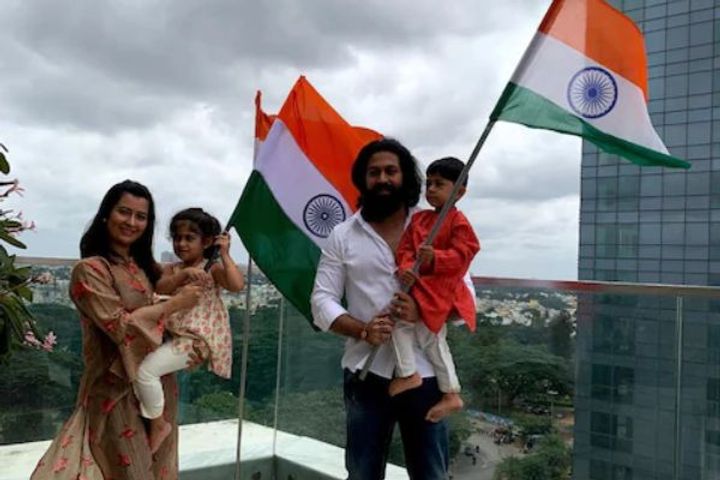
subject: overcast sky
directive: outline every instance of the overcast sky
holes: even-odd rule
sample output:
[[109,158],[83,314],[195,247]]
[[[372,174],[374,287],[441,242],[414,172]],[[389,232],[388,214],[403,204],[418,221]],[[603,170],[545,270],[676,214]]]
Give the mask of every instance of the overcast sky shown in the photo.
[[[340,0],[218,1],[129,0],[110,2],[99,1],[13,0],[4,3],[0,26],[0,141],[10,148],[11,176],[19,178],[26,190],[24,198],[14,197],[2,206],[20,210],[37,224],[37,231],[22,235],[29,248],[23,255],[77,257],[79,239],[108,187],[128,177],[149,185],[159,207],[156,253],[171,249],[166,226],[173,212],[188,206],[203,206],[225,222],[235,205],[251,169],[254,91],[263,90],[265,111],[277,111],[293,83],[302,73],[350,123],[370,127],[405,142],[425,167],[433,159],[451,154],[466,160],[502,90],[541,19],[550,0],[506,0],[502,2],[401,0],[349,2]],[[529,278],[574,279],[577,272],[580,150],[579,139],[503,123],[496,126],[471,173],[468,195],[459,204],[472,221],[483,247],[472,267],[472,274]],[[233,237],[233,251],[238,262],[247,258],[238,237]]]

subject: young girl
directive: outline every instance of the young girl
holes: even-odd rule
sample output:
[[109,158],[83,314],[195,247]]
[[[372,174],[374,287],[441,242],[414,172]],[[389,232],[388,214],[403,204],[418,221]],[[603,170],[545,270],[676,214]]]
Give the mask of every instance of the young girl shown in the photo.
[[[207,361],[209,370],[224,378],[230,378],[232,344],[228,313],[222,302],[220,295],[221,288],[236,293],[244,287],[244,278],[229,254],[230,239],[228,233],[221,233],[220,223],[215,218],[199,208],[188,208],[177,213],[171,220],[170,229],[174,251],[180,262],[165,266],[156,286],[156,293],[171,294],[183,285],[194,284],[202,286],[202,293],[195,308],[171,315],[164,325],[173,338],[146,356],[139,368],[137,379],[134,385],[142,416],[151,420],[149,438],[151,451],[155,452],[170,433],[172,427],[162,416],[165,401],[159,378],[171,372],[182,370],[191,362],[191,353],[202,361]],[[213,250],[213,244],[219,248],[221,262],[212,265],[208,275],[204,268]]]

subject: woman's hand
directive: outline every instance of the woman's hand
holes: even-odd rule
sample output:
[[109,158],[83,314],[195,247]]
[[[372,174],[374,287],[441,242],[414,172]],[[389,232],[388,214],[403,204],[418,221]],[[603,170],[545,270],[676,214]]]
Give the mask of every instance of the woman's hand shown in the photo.
[[208,279],[210,275],[202,269],[197,267],[189,267],[182,270],[183,276],[183,285],[189,284],[200,285]]
[[188,354],[188,359],[186,363],[186,368],[191,371],[195,369],[199,366],[202,365],[203,361],[195,352],[191,350]]
[[388,341],[391,335],[393,327],[393,323],[388,314],[382,314],[374,317],[365,327],[365,332],[367,332],[364,340],[374,346],[378,346]]
[[194,285],[185,285],[166,303],[170,305],[171,312],[192,308],[198,303],[201,293],[201,287]]
[[391,311],[396,319],[413,323],[418,321],[420,319],[417,305],[414,300],[409,294],[402,292],[396,292],[391,303]]

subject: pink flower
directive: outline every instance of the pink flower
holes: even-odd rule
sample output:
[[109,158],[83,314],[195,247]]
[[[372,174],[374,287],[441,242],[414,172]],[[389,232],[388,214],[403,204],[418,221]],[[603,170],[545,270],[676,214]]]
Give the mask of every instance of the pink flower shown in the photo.
[[57,338],[53,331],[50,331],[45,337],[42,344],[41,348],[46,351],[48,352],[52,352],[54,347],[55,346],[57,342]]
[[9,187],[7,191],[2,194],[3,197],[6,197],[13,193],[17,193],[18,195],[22,196],[22,192],[24,192],[24,188],[20,187],[19,185],[19,181],[18,179],[13,179],[10,183],[5,184],[10,186]]
[[51,273],[46,271],[39,274],[32,278],[31,282],[37,284],[48,284],[54,281],[54,277]]

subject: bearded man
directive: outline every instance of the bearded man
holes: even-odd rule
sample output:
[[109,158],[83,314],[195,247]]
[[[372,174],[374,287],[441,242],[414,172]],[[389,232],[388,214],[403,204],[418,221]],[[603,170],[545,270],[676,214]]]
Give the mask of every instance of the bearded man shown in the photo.
[[[391,309],[395,318],[411,322],[419,321],[417,306],[409,295],[400,292],[396,276],[395,249],[419,199],[422,181],[416,161],[407,148],[394,139],[383,138],[369,143],[359,153],[352,167],[352,181],[360,193],[357,213],[334,229],[320,258],[311,300],[314,322],[320,329],[347,337],[342,363],[344,374],[344,394],[347,418],[346,466],[350,480],[378,480],[384,478],[389,446],[395,424],[399,425],[403,443],[408,473],[411,479],[445,480],[448,476],[448,430],[445,420],[435,423],[426,420],[427,411],[442,398],[432,366],[419,348],[415,348],[417,370],[423,378],[422,386],[391,398],[388,393],[388,385],[393,376],[395,361],[390,340],[393,324],[390,315]],[[378,351],[366,380],[359,380],[358,375],[374,346]]]

